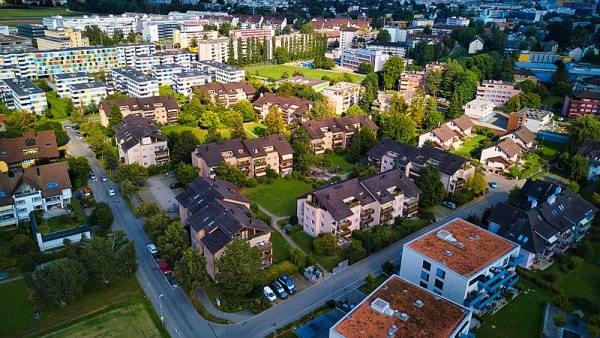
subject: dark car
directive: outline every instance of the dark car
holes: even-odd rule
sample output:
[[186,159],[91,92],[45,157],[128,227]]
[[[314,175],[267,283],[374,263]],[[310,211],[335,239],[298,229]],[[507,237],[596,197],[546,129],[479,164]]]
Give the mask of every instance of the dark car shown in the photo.
[[179,182],[174,182],[170,184],[170,188],[173,189],[183,187],[183,183]]
[[161,258],[160,253],[156,252],[157,253],[153,253],[151,254],[154,260],[154,261],[158,263],[158,262]]
[[293,282],[290,278],[285,275],[281,275],[278,281],[280,282],[285,289],[290,295],[296,292],[297,291],[295,286]]
[[275,281],[270,284],[271,289],[276,293],[277,297],[278,296],[281,298],[287,298],[288,296],[288,294],[282,286],[278,281]]
[[166,274],[166,278],[168,282],[172,289],[173,288],[177,288],[179,285],[177,281],[172,275],[168,274],[167,276]]

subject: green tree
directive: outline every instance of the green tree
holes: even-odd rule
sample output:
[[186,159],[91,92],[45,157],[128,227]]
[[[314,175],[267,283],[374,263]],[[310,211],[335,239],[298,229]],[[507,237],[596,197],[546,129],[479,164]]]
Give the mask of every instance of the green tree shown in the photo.
[[425,97],[422,93],[418,93],[414,95],[407,107],[405,114],[411,117],[414,122],[415,126],[421,127],[425,118],[427,110],[427,106],[429,99]]
[[135,273],[138,266],[134,242],[127,239],[122,231],[116,231],[109,237],[95,237],[85,243],[81,250],[79,257],[80,261],[87,269],[90,281],[95,284],[100,286],[113,284]]
[[299,268],[300,271],[307,266],[307,257],[305,253],[301,249],[293,248],[290,251],[290,261]]
[[117,104],[112,104],[110,110],[110,115],[108,119],[109,121],[109,128],[112,128],[123,120],[123,116],[119,107]]
[[69,121],[70,122],[76,124],[82,124],[86,122],[87,120],[82,109],[76,109],[70,114]]
[[412,143],[416,135],[416,129],[414,121],[409,117],[405,115],[401,114],[386,114],[381,116],[380,127],[380,131],[383,137],[389,138],[403,143]]
[[420,196],[420,205],[425,207],[439,205],[447,195],[447,193],[442,182],[441,182],[439,169],[433,165],[425,165],[419,172],[419,177],[415,181],[416,184],[422,192]]
[[216,177],[221,180],[231,182],[239,188],[245,186],[246,182],[246,176],[238,167],[233,165],[226,162],[222,162],[216,169]]
[[313,248],[314,252],[318,255],[325,255],[330,256],[334,255],[337,248],[337,239],[335,235],[328,232],[321,235],[313,240]]
[[171,265],[171,266],[181,258],[185,249],[189,247],[189,242],[187,238],[187,233],[179,221],[174,221],[166,226],[165,232],[157,237],[157,247],[161,254],[161,257],[167,260]]
[[407,111],[408,106],[405,101],[404,96],[401,96],[396,93],[395,92],[390,100],[390,114],[406,114],[406,109]]
[[450,104],[447,111],[447,117],[450,118],[456,118],[462,115],[463,115],[463,109],[462,111],[463,103],[463,99],[461,94],[457,91],[455,91],[450,102]]
[[503,108],[503,112],[509,114],[513,112],[519,111],[522,107],[521,100],[521,95],[514,95],[516,96],[511,97],[505,104]]
[[596,141],[600,141],[600,122],[595,116],[589,115],[585,115],[585,116],[577,119],[571,123],[570,132],[570,144],[573,149],[578,149],[585,140],[588,139]]
[[473,176],[469,177],[465,182],[464,188],[469,191],[475,196],[480,196],[486,193],[488,186],[487,182],[484,176],[480,171],[476,171]]
[[[84,157],[68,157],[67,161],[69,165],[69,175],[74,184],[73,185],[77,187],[84,185],[87,180],[87,176],[91,170],[91,166],[89,164],[88,160]],[[75,184],[75,182],[79,182],[79,184]]]
[[236,296],[243,296],[252,291],[259,282],[259,278],[261,270],[260,255],[257,248],[253,247],[251,248],[248,242],[243,239],[238,239],[226,246],[225,253],[216,263],[218,271],[216,277],[217,282],[221,285],[226,294]]
[[204,128],[209,129],[214,128],[214,129],[218,128],[221,124],[221,122],[220,118],[218,114],[212,111],[205,111],[200,118],[200,125]]
[[404,64],[402,58],[398,56],[391,56],[384,65],[381,73],[382,75],[384,88],[389,90],[397,86],[399,79],[404,68]]
[[63,128],[61,123],[56,121],[51,121],[47,120],[41,122],[37,124],[35,130],[38,131],[53,130],[55,134],[55,138],[58,146],[60,147],[66,145],[69,139],[66,131]]
[[233,109],[241,114],[242,114],[244,123],[245,122],[249,122],[257,120],[257,116],[253,106],[249,101],[245,100],[241,100],[236,102],[236,103],[233,107]]
[[124,37],[122,30],[118,29],[117,29],[113,31],[112,42],[113,45],[117,45],[121,42],[123,41]]
[[508,173],[512,178],[517,179],[521,176],[521,169],[517,168],[519,167],[512,166],[511,168],[510,166]]
[[33,291],[34,291],[36,300],[41,304],[53,307],[64,306],[70,304],[82,295],[86,284],[88,280],[87,273],[83,265],[79,262],[72,258],[60,258],[47,263],[39,268],[33,273],[31,282]]
[[570,165],[569,178],[577,182],[585,182],[587,178],[589,170],[589,164],[585,157],[581,155],[576,155],[571,158]]
[[312,149],[311,140],[305,128],[296,128],[292,134],[291,144],[294,149],[294,155],[293,168],[295,172],[301,175],[309,175],[312,167],[316,161],[316,157]]
[[183,287],[193,293],[196,290],[209,284],[210,279],[207,270],[207,264],[206,259],[200,250],[195,250],[189,247],[184,250],[181,258],[175,265],[173,273],[175,277]]
[[313,34],[314,32],[314,26],[310,23],[303,23],[299,28],[300,33],[303,34]]
[[379,31],[376,37],[376,41],[381,42],[390,42],[391,40],[391,35],[388,30],[383,29]]
[[159,206],[156,201],[146,201],[141,203],[136,207],[134,208],[133,212],[134,216],[139,218],[140,217],[148,218],[156,215],[160,213],[162,209]]
[[168,216],[164,210],[160,210],[157,214],[150,216],[146,216],[144,223],[144,228],[146,232],[152,241],[156,242],[159,236],[163,235],[165,233],[168,226],[172,221]]
[[369,74],[374,72],[374,67],[373,65],[369,63],[364,62],[360,64],[358,68],[358,72],[362,74]]
[[236,120],[234,123],[233,127],[231,129],[231,139],[246,139],[246,134],[243,123],[241,120]]
[[148,173],[148,169],[144,167],[137,163],[131,163],[133,164],[121,165],[119,171],[116,177],[118,182],[127,181],[137,184],[142,181],[144,181],[148,178],[149,174]]
[[286,63],[290,61],[290,56],[288,50],[283,47],[277,47],[274,52],[273,56],[277,63],[278,64],[282,64]]
[[370,111],[373,101],[377,100],[378,94],[378,90],[379,84],[378,75],[374,73],[369,73],[361,83],[361,84],[365,89],[363,96],[358,105],[365,111]]
[[[223,35],[224,36],[229,36],[230,29],[231,30],[236,28],[228,22],[225,22],[221,24],[218,30],[219,34]],[[215,28],[214,30],[216,30]]]
[[233,127],[238,122],[243,125],[243,118],[242,114],[234,110],[226,110],[226,111],[222,113],[221,121],[225,126],[229,127]]
[[178,179],[183,185],[187,187],[190,183],[198,177],[198,170],[191,165],[186,163],[180,162],[175,169],[175,174]]
[[322,69],[331,69],[335,67],[335,63],[332,59],[324,57],[325,56],[318,56],[314,58],[313,65],[315,68]]
[[376,286],[375,282],[376,282],[375,276],[371,273],[369,273],[364,277],[364,281],[369,291],[370,290],[374,290]]
[[440,84],[442,80],[442,72],[440,71],[435,70],[433,71],[427,72],[426,77],[426,93],[432,96],[437,97],[440,88]]
[[6,124],[6,130],[5,137],[20,137],[24,133],[34,131],[36,122],[37,119],[35,115],[23,110],[18,110],[8,117]]
[[273,104],[269,109],[264,121],[266,128],[265,135],[271,135],[280,134],[285,132],[285,124],[279,110],[279,106]]
[[191,164],[191,153],[195,150],[196,146],[200,143],[192,131],[186,130],[180,133],[174,132],[167,134],[167,138],[169,150],[170,157],[172,162],[177,163],[181,162]]
[[431,98],[429,101],[425,117],[423,124],[424,129],[429,130],[435,128],[444,122],[444,117],[441,112],[437,111],[437,103],[435,99]]
[[364,114],[364,112],[360,106],[355,104],[351,106],[350,106],[346,114],[347,116],[351,116],[360,115]]
[[361,241],[354,239],[350,238],[350,248],[348,253],[348,257],[350,264],[353,264],[361,260],[365,257],[366,257],[366,251],[362,245]]
[[106,202],[97,202],[94,207],[93,211],[90,215],[89,220],[91,224],[97,225],[106,230],[110,228],[114,220],[114,216],[110,207]]

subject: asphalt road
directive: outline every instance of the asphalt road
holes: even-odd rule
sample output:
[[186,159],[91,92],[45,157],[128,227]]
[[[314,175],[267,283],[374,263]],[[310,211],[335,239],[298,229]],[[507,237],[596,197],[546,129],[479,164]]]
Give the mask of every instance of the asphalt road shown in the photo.
[[[509,191],[514,185],[523,182],[510,181],[493,174],[488,180],[497,182],[498,187],[483,197],[464,206],[451,215],[388,247],[341,272],[334,276],[330,276],[295,296],[241,323],[228,325],[210,323],[198,314],[185,293],[179,289],[171,289],[145,247],[150,242],[142,228],[142,222],[133,215],[120,196],[108,196],[107,189],[115,185],[111,182],[89,182],[97,200],[107,201],[112,208],[115,218],[114,228],[124,230],[130,240],[135,241],[138,255],[139,268],[136,274],[146,294],[160,315],[161,307],[167,329],[173,337],[263,337],[277,328],[294,321],[323,304],[326,300],[339,297],[363,283],[364,276],[369,272],[379,274],[383,263],[388,260],[398,264],[403,244],[457,217],[463,218],[473,214],[480,215],[486,208],[506,199]],[[105,173],[87,145],[77,138],[72,130],[67,130],[71,140],[68,145],[68,155],[87,157],[90,164],[97,177]]]

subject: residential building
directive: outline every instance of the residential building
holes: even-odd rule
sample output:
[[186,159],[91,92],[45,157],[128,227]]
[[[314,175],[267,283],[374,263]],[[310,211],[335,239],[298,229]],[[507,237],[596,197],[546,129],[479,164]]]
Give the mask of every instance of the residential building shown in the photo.
[[0,53],[15,52],[19,52],[23,51],[32,50],[33,48],[32,40],[28,38],[18,36],[8,35],[0,35]]
[[586,139],[583,143],[579,148],[577,154],[583,156],[588,162],[589,167],[588,172],[587,178],[590,180],[595,181],[600,174],[600,142],[589,139]]
[[506,202],[502,202],[493,207],[488,218],[488,229],[493,232],[521,246],[519,265],[525,268],[530,268],[541,261],[548,261],[555,253],[562,254],[571,246],[581,240],[590,227],[598,209],[592,204],[570,190],[564,188],[557,184],[541,180],[534,180],[528,179],[521,189],[516,199],[515,206]]
[[208,73],[200,71],[182,71],[182,72],[173,74],[172,79],[172,85],[173,89],[176,93],[184,95],[188,97],[192,96],[192,88],[195,87],[204,85],[212,81],[212,76]]
[[93,76],[85,72],[77,72],[75,73],[66,73],[56,74],[53,76],[56,87],[56,91],[59,97],[64,98],[69,98],[71,94],[69,90],[69,86],[73,84],[79,84],[86,83],[90,82],[94,80]]
[[576,91],[571,94],[571,96],[566,96],[563,105],[561,115],[571,118],[578,118],[590,114],[595,116],[600,114],[600,92],[585,90],[587,91]]
[[478,315],[487,312],[487,305],[498,298],[504,290],[512,287],[518,282],[519,278],[515,271],[515,267],[520,263],[519,252],[520,246],[495,234],[462,219],[457,218],[420,236],[404,245],[402,251],[402,260],[399,276],[450,300],[470,308]]
[[112,94],[112,89],[104,82],[97,82],[92,82],[75,84],[69,85],[70,96],[73,102],[76,107],[86,107],[93,104],[98,106],[103,99],[108,95]]
[[143,117],[150,120],[156,124],[163,124],[176,123],[179,116],[179,107],[174,97],[169,95],[164,95],[160,96],[155,96],[144,98],[129,98],[109,100],[102,101],[99,107],[100,119],[101,125],[108,127],[111,113],[113,105],[117,105],[121,112],[123,118],[129,115],[135,115]]
[[495,107],[501,107],[513,96],[520,94],[521,92],[513,83],[501,81],[490,80],[488,81],[484,81],[477,87],[477,91],[476,98],[488,100],[493,102]]
[[7,138],[0,140],[0,160],[8,165],[9,168],[14,168],[18,169],[25,168],[36,165],[38,161],[44,163],[55,159],[59,157],[59,153],[56,141],[55,132],[51,130],[24,133],[21,137]]
[[108,83],[114,87],[116,91],[138,98],[150,97],[159,95],[159,84],[157,80],[138,71],[131,69],[113,69],[109,72],[107,72]]
[[280,175],[286,175],[292,172],[294,150],[283,135],[271,135],[269,136],[246,140],[236,139],[199,145],[192,154],[192,165],[198,168],[200,176],[214,178],[216,169],[221,163],[228,163],[236,166],[249,177],[258,177],[265,176],[268,168],[273,170]]
[[426,34],[407,34],[406,41],[407,47],[411,48],[415,48],[417,44],[422,43],[429,45],[439,44],[444,41],[445,36],[440,35]]
[[461,304],[451,301],[394,274],[378,287],[340,320],[329,329],[329,338],[391,337],[417,338],[424,337],[439,337],[443,338],[466,337],[470,335],[469,330],[472,317],[472,311]]
[[46,27],[42,26],[44,25],[35,24],[19,24],[17,25],[18,35],[25,38],[34,39],[45,36],[45,34]]
[[516,68],[514,71],[514,84],[518,84],[524,81],[529,80],[535,83],[536,84],[538,84],[538,80],[535,73],[532,71],[528,69],[524,69]]
[[22,171],[0,173],[0,227],[15,225],[24,220],[28,220],[31,212],[37,210],[49,211],[55,209],[62,209],[69,205],[72,197],[71,188],[71,182],[68,173],[68,163],[65,161],[26,168]]
[[37,46],[38,50],[47,50],[62,49],[80,47],[89,47],[89,39],[82,36],[82,31],[69,28],[61,28],[63,29],[49,30],[44,30],[44,36],[36,38]]
[[471,137],[474,124],[471,119],[465,116],[461,116],[445,123],[434,129],[419,136],[418,143],[419,147],[427,143],[436,148],[444,150],[456,150],[462,148],[463,144],[463,139]]
[[284,83],[291,83],[295,85],[301,85],[310,87],[317,92],[321,92],[325,88],[329,87],[330,83],[329,81],[309,78],[302,76],[294,76],[294,77],[283,79],[275,82],[276,87],[280,86]]
[[355,104],[358,104],[361,98],[364,91],[364,88],[359,84],[352,83],[348,82],[339,82],[334,85],[323,89],[321,93],[334,105],[336,114],[341,115],[348,110],[349,107]]
[[245,239],[251,247],[257,247],[261,255],[261,262],[264,267],[272,264],[272,256],[273,248],[270,240],[271,230],[262,220],[251,218],[250,201],[240,194],[238,188],[231,183],[204,177],[199,177],[190,183],[186,189],[176,197],[179,204],[179,212],[182,225],[190,230],[191,248],[200,250],[206,258],[208,274],[214,279],[218,271],[216,262],[227,251],[227,245],[237,239]]
[[180,50],[165,50],[158,52],[153,55],[159,59],[160,64],[175,64],[181,67],[185,70],[191,70],[192,63],[196,61],[196,55],[192,53]]
[[224,37],[224,38],[211,39],[205,40],[199,40],[197,48],[198,50],[198,60],[210,60],[218,62],[227,62],[228,57],[229,38]]
[[465,115],[469,117],[477,120],[480,122],[484,122],[488,120],[494,116],[493,108],[494,110],[494,105],[491,101],[483,99],[475,99],[465,104]]
[[277,106],[285,124],[297,124],[308,120],[307,114],[311,109],[313,105],[313,101],[305,100],[295,97],[282,97],[269,93],[264,93],[254,103],[254,108],[261,120],[264,120],[272,106]]
[[389,58],[389,55],[379,50],[374,50],[364,49],[360,49],[346,49],[342,50],[341,60],[340,62],[341,66],[351,69],[354,71],[358,71],[360,64],[365,63],[373,65],[375,72],[383,70],[383,66]]
[[553,114],[552,112],[544,110],[525,107],[519,111],[511,113],[508,121],[507,130],[512,130],[524,126],[533,133],[537,133],[539,130],[543,129],[551,122]]
[[146,41],[157,42],[163,40],[173,40],[173,31],[180,28],[180,23],[174,21],[168,20],[162,20],[160,21],[143,21],[142,24],[142,31],[141,29],[142,36]]
[[135,58],[134,63],[133,69],[144,74],[150,74],[152,67],[161,65],[160,58],[156,55],[140,55]]
[[183,49],[193,47],[194,41],[197,47],[199,41],[204,40],[212,40],[218,38],[218,31],[205,31],[202,26],[190,25],[180,25],[179,29],[173,29],[173,43],[178,45]]
[[366,115],[357,115],[335,118],[328,118],[317,120],[310,120],[302,122],[302,127],[306,129],[311,140],[311,147],[316,154],[323,154],[328,149],[345,149],[350,143],[351,138],[354,132],[363,128],[368,128],[376,134],[378,129],[377,125]]
[[227,83],[240,82],[245,80],[245,70],[241,69],[219,62],[207,60],[205,61],[199,61],[197,65],[198,70],[204,71],[212,74],[215,81],[221,83]]
[[139,15],[137,14],[133,15],[123,14],[121,15],[112,15],[104,16],[94,15],[72,16],[54,16],[43,18],[43,25],[49,29],[66,28],[73,28],[83,30],[88,26],[96,25],[97,26],[111,37],[115,30],[120,29],[126,37],[128,33],[139,19]]
[[338,237],[348,237],[356,230],[363,230],[378,224],[392,224],[396,217],[409,217],[415,215],[418,210],[418,205],[420,189],[398,169],[359,179],[355,178],[322,187],[308,193],[297,200],[297,213],[298,221],[306,233],[313,237],[326,233],[332,233]]
[[478,52],[483,50],[484,40],[480,37],[478,36],[469,42],[468,47],[468,53],[470,54],[474,54]]
[[507,170],[512,166],[517,165],[520,159],[521,155],[525,153],[534,146],[535,134],[530,131],[526,127],[522,126],[501,136],[499,140],[492,143],[481,151],[480,162],[489,169],[501,172]]
[[11,79],[5,79],[0,81],[0,96],[5,105],[10,109],[19,110],[23,110],[37,114],[45,114],[47,110],[48,106],[45,92],[38,87],[27,78],[13,78]]
[[399,83],[399,90],[398,88],[399,93],[416,93],[418,90],[425,91],[426,77],[426,73],[422,71],[403,71],[400,78]]
[[9,66],[0,66],[0,80],[9,79],[15,78],[18,73],[18,70],[16,70],[13,68]]
[[184,69],[180,66],[175,64],[164,64],[160,65],[152,66],[151,69],[152,76],[158,80],[159,86],[173,86],[173,77],[177,74],[183,72]]
[[419,170],[426,165],[433,165],[439,168],[440,174],[440,179],[446,190],[450,193],[459,192],[468,178],[474,175],[475,169],[471,164],[469,160],[460,156],[426,145],[417,148],[388,139],[383,139],[374,147],[368,153],[369,161],[372,166],[380,169],[380,173],[396,168],[400,168],[408,178],[414,181],[419,175]]
[[535,142],[536,135],[525,126],[521,126],[515,129],[510,130],[505,134],[499,137],[502,139],[509,138],[516,142],[518,145],[526,150],[532,149],[535,145],[534,140]]
[[169,150],[167,144],[167,138],[161,134],[160,129],[150,120],[140,116],[131,114],[124,117],[120,123],[113,127],[118,151],[121,162],[125,164],[131,164],[136,163],[146,168],[152,165],[166,165],[169,161]]
[[340,35],[339,48],[343,50],[346,49],[350,49],[352,46],[352,41],[356,36],[360,34],[360,31],[356,28],[352,27],[348,27],[346,28],[342,28],[340,31]]
[[251,101],[257,90],[248,82],[238,82],[236,83],[211,83],[195,87],[202,91],[207,92],[213,101],[218,99],[225,107],[229,107],[241,100]]
[[452,16],[454,17],[450,17],[446,18],[446,23],[447,25],[456,26],[461,26],[468,27],[470,23],[470,21],[468,18],[458,17]]
[[407,48],[404,43],[396,42],[380,42],[374,41],[367,44],[366,49],[368,50],[377,51],[394,56],[399,56],[403,58],[406,56]]

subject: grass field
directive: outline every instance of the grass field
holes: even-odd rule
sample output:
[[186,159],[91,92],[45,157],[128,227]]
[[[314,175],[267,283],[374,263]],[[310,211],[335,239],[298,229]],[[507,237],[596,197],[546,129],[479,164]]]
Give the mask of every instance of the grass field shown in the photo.
[[273,255],[274,263],[282,262],[290,258],[290,253],[291,247],[282,235],[277,231],[272,231],[271,234],[270,240],[273,245]]
[[547,161],[552,161],[556,159],[560,154],[561,153],[568,150],[568,144],[562,144],[554,142],[546,141],[544,141],[542,145],[542,154],[539,154],[541,158]]
[[[196,124],[189,124],[187,125],[178,125],[168,126],[161,128],[161,132],[166,135],[173,132],[181,132],[187,130],[189,130],[199,139],[200,143],[204,143],[205,138],[208,132],[206,129],[202,129],[194,125]],[[255,127],[262,128],[263,126],[261,123],[249,122],[244,124],[246,131],[246,138],[255,138],[258,136],[254,133]],[[230,139],[230,129],[218,129],[221,134],[222,138],[226,139]]]
[[296,215],[296,199],[300,196],[313,189],[312,185],[298,180],[292,179],[278,178],[271,184],[261,184],[253,188],[242,188],[241,193],[254,202],[262,206],[278,216],[285,216]]
[[313,250],[312,242],[315,240],[313,238],[300,229],[301,230],[290,234],[290,236],[296,243],[301,248],[309,255],[313,256],[318,263],[324,268],[330,271],[341,262],[347,258],[348,248],[341,250],[336,250],[336,254],[332,256],[320,255],[316,255]]
[[472,158],[475,154],[475,153],[480,151],[483,146],[483,141],[487,137],[483,135],[475,135],[472,139],[466,140],[462,148],[452,152],[458,155],[468,158]]
[[331,152],[329,152],[321,156],[323,157],[330,160],[331,162],[331,166],[330,166],[326,169],[331,169],[335,167],[339,167],[340,169],[337,174],[341,174],[349,172],[353,170],[355,165],[349,162],[348,162],[344,156]]
[[28,9],[22,8],[7,8],[7,6],[0,6],[0,18],[8,18],[31,17],[44,17],[56,15],[68,16],[71,15],[79,15],[82,13],[67,11],[65,7],[46,7],[32,6]]
[[[327,76],[333,79],[342,77],[340,72],[315,69],[285,65],[268,65],[264,66],[259,66],[246,68],[247,75],[263,77],[276,81],[280,79],[285,72],[291,77],[296,72],[302,73],[306,77],[311,78],[320,79],[324,76]],[[359,83],[366,76],[357,74],[349,73],[350,78],[351,76],[352,82]]]

